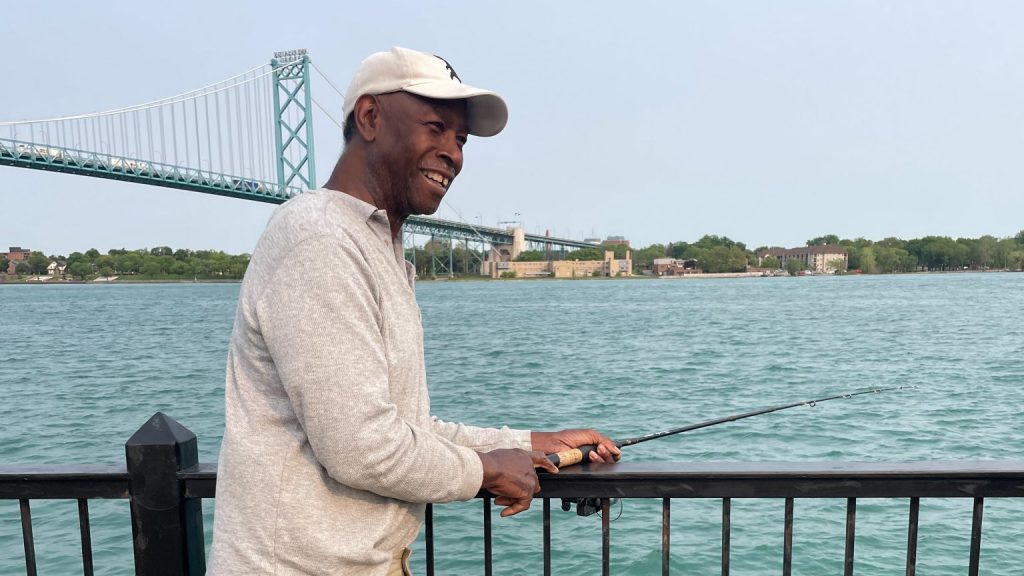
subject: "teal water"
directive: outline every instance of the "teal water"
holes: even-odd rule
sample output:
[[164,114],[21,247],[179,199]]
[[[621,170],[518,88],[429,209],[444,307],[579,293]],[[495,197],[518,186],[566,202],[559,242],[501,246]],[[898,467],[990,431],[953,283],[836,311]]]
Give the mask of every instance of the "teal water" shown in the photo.
[[[1024,435],[1024,274],[929,275],[703,280],[571,281],[419,283],[417,291],[423,313],[433,411],[448,420],[539,429],[597,425],[612,436],[628,436],[780,403],[871,386],[917,385],[917,390],[839,401],[768,415],[629,448],[625,457],[634,460],[684,461],[1022,459]],[[202,461],[216,460],[222,426],[224,360],[238,285],[0,286],[0,464],[121,463],[124,442],[153,412],[164,411],[197,433]],[[971,500],[922,500],[918,575],[965,574],[969,547]],[[845,500],[797,500],[794,533],[794,575],[842,574]],[[732,574],[781,573],[783,502],[761,500],[733,500]],[[904,574],[907,501],[861,500],[857,518],[857,575]],[[719,566],[720,502],[676,499],[672,508],[673,573],[715,574]],[[660,502],[625,501],[612,526],[612,574],[660,574]],[[438,574],[482,574],[480,501],[436,506]],[[32,501],[40,575],[81,573],[75,503]],[[1024,502],[987,500],[981,573],[1014,576],[1024,572]],[[513,519],[495,519],[495,574],[540,574],[540,505]],[[559,512],[552,517],[556,574],[600,574],[600,521]],[[130,525],[125,501],[91,502],[96,574],[132,574]],[[25,573],[17,502],[0,500],[0,575]],[[414,570],[422,575],[422,542],[414,546]],[[209,529],[215,502],[204,501]]]

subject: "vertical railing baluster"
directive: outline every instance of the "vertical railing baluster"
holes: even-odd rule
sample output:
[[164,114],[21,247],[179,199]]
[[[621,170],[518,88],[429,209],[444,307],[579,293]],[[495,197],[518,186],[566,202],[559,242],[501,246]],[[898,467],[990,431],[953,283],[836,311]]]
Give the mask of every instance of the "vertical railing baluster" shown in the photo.
[[969,576],[979,576],[980,551],[982,534],[982,520],[984,504],[984,498],[976,497],[974,500],[974,506],[972,522],[971,544],[969,566]]
[[487,497],[483,498],[484,514],[484,560],[485,564],[484,571],[485,576],[491,576],[492,572],[492,549],[491,512],[491,499]]
[[34,545],[34,540],[30,506],[28,499],[20,499],[20,508],[23,536],[26,566],[26,572],[28,576],[36,576],[36,565]]
[[82,548],[83,568],[84,576],[94,576],[93,563],[91,545],[91,536],[88,506],[88,500],[84,499],[78,499],[78,507]]
[[856,498],[847,498],[847,505],[846,532],[846,541],[844,563],[844,576],[853,576],[854,572],[854,555],[855,533],[856,509]]
[[784,534],[783,576],[790,576],[792,568],[792,551],[793,529],[794,499],[790,497],[785,499]]
[[610,500],[606,498],[601,499],[602,523],[602,576],[610,576]]
[[425,544],[426,566],[426,572],[427,576],[434,576],[434,541],[433,518],[433,509],[432,504],[427,503],[425,513]]
[[551,576],[551,503],[549,498],[543,498],[543,570],[544,576]]
[[722,509],[722,559],[721,563],[722,569],[722,576],[729,576],[730,552],[730,542],[731,538],[730,531],[730,520],[731,498],[723,498]]
[[670,572],[670,506],[671,498],[663,498],[662,539],[662,576],[668,576]]
[[916,560],[918,537],[919,497],[912,497],[910,500],[909,521],[908,536],[907,553],[906,576],[915,576],[916,572]]

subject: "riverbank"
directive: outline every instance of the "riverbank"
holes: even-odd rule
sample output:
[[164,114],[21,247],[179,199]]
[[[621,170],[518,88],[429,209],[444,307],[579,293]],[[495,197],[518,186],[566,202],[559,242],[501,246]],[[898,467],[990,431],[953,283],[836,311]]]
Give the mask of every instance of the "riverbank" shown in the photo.
[[113,277],[109,279],[80,280],[62,279],[57,278],[41,279],[37,277],[12,277],[0,274],[0,285],[33,285],[37,286],[70,285],[107,285],[130,284],[227,284],[240,283],[242,279],[204,279],[146,278],[124,277]]

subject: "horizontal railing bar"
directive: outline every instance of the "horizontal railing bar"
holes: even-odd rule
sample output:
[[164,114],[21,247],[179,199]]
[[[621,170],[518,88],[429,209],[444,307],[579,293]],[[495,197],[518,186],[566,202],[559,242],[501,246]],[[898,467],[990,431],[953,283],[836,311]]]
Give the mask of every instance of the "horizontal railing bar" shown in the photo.
[[200,463],[195,466],[182,470],[178,472],[178,478],[183,484],[183,492],[186,498],[215,498],[217,463]]
[[[566,467],[557,475],[543,475],[541,497],[555,498],[585,496],[603,498],[807,498],[1024,497],[1024,461],[949,461],[900,463],[886,462],[767,462],[676,463],[668,462],[628,462],[613,464],[591,464]],[[22,499],[128,498],[128,480],[124,465],[26,466],[0,466],[0,499]],[[186,498],[215,498],[217,463],[201,463],[178,473]],[[485,491],[478,497],[490,497]]]
[[29,499],[128,499],[128,479],[125,465],[100,466],[95,465],[57,466],[0,466],[0,500]]
[[562,469],[558,475],[545,475],[542,479],[542,497],[573,497],[582,495],[601,498],[724,498],[816,498],[993,497],[1024,497],[1024,461],[1002,461],[980,462],[952,461],[948,462],[874,463],[842,462],[694,463],[649,462],[577,465]]

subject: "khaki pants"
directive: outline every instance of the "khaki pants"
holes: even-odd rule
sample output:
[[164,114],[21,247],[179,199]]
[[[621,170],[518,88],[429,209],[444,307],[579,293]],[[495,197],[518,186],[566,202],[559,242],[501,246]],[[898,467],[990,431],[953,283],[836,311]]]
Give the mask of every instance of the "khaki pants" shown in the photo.
[[408,548],[403,548],[396,551],[393,557],[393,560],[388,572],[387,576],[413,576],[409,565],[409,559],[411,555],[411,550]]

